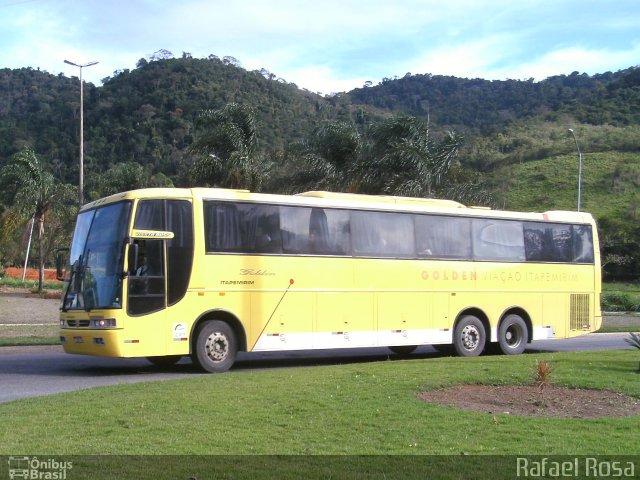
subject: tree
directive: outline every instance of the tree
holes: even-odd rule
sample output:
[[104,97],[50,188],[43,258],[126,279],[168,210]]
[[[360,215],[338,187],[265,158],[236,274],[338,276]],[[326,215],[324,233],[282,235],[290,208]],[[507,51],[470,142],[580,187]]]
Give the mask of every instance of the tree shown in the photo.
[[144,187],[148,181],[148,176],[141,165],[135,162],[127,162],[114,165],[98,177],[97,186],[97,196],[100,197],[106,196],[121,192]]
[[482,189],[481,178],[454,164],[463,138],[454,132],[448,132],[439,140],[430,136],[429,124],[411,116],[396,116],[369,127],[366,135],[360,135],[354,125],[342,122],[325,122],[316,128],[308,141],[299,144],[286,155],[281,181],[272,182],[276,189],[288,192],[315,189],[324,189],[362,193],[448,198],[475,204],[487,204],[492,200]]
[[201,113],[196,120],[195,127],[201,134],[189,149],[190,153],[197,156],[191,168],[191,180],[197,184],[215,185],[232,188],[242,188],[258,190],[267,174],[268,166],[258,155],[257,141],[254,112],[251,108],[237,103],[230,103],[218,110],[207,110]]
[[325,122],[314,130],[308,142],[302,142],[294,148],[290,157],[290,168],[284,172],[282,183],[286,192],[305,190],[324,189],[349,190],[349,180],[348,173],[351,166],[358,160],[362,147],[362,141],[354,125],[341,122]]
[[42,292],[44,280],[45,248],[45,223],[49,214],[67,200],[75,188],[69,185],[59,184],[54,177],[38,159],[33,149],[27,147],[11,157],[8,163],[0,169],[0,185],[3,203],[10,207],[4,218],[2,233],[3,237],[8,235],[26,221],[33,219],[38,228],[39,262],[39,276],[38,291]]
[[393,117],[370,127],[368,152],[356,166],[356,175],[362,179],[362,188],[369,193],[380,193],[421,197],[433,197],[436,188],[442,185],[457,155],[463,139],[461,135],[451,131],[439,142],[430,135],[429,124],[414,117],[401,115]]

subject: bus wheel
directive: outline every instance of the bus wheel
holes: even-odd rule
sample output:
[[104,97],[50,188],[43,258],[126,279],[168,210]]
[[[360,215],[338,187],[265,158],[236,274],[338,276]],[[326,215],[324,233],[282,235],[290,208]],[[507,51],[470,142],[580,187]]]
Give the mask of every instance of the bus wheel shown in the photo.
[[169,367],[173,365],[179,361],[183,357],[180,355],[169,355],[167,356],[158,356],[146,357],[149,362],[156,366],[161,367]]
[[476,317],[472,315],[466,315],[460,319],[454,331],[453,345],[455,350],[458,355],[468,357],[477,356],[481,354],[484,349],[486,340],[486,333],[482,322]]
[[232,366],[235,361],[237,350],[237,341],[232,328],[227,323],[220,321],[208,321],[199,328],[192,355],[193,361],[198,367],[207,372],[216,373],[227,371]]
[[500,349],[504,354],[511,355],[521,354],[525,349],[528,338],[528,331],[526,323],[519,315],[511,314],[506,317],[501,323],[498,332],[498,341]]
[[413,345],[404,345],[400,346],[392,346],[388,347],[390,351],[398,355],[406,355],[410,354],[416,350],[417,346]]

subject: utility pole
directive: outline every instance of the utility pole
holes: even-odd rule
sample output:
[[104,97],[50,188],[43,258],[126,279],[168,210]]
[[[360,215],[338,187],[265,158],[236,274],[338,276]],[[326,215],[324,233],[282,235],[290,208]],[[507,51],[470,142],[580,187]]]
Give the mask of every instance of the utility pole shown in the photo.
[[572,135],[574,139],[576,146],[578,154],[579,160],[579,164],[578,187],[578,198],[577,211],[580,212],[581,210],[581,196],[582,174],[582,154],[579,147],[578,143],[577,138],[573,129],[567,129]]
[[80,140],[79,153],[80,157],[79,174],[79,208],[83,207],[84,200],[83,196],[84,182],[84,175],[83,171],[84,167],[83,140],[83,92],[82,69],[86,67],[92,66],[100,62],[95,61],[84,64],[78,64],[65,59],[64,63],[74,66],[79,67],[80,93]]

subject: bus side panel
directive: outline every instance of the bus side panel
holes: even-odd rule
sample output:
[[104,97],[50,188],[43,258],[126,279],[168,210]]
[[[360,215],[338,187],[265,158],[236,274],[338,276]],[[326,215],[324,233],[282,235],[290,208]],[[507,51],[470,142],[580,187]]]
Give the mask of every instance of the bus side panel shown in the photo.
[[166,324],[167,312],[165,308],[159,311],[145,315],[127,317],[126,322],[126,327],[123,331],[122,346],[122,357],[128,357],[162,356],[166,354],[165,343],[165,338],[167,330]]
[[431,332],[428,343],[435,344],[447,344],[452,342],[452,327],[455,317],[451,315],[450,303],[452,296],[450,292],[435,292],[428,295],[431,303],[429,324],[431,325]]
[[378,337],[377,344],[381,346],[406,345],[417,345],[431,342],[431,324],[429,302],[431,295],[424,292],[382,292],[377,294],[377,331]]
[[251,325],[248,332],[248,349],[257,351],[362,346],[364,334],[343,333],[366,330],[369,337],[372,333],[372,299],[352,294],[353,284],[353,265],[351,259],[304,256],[257,256],[244,258],[242,269],[228,268],[229,273],[236,271],[251,273],[240,277],[251,283]]
[[339,292],[325,292],[317,294],[317,317],[313,348],[343,348],[367,346],[375,346],[377,339],[374,324],[374,294],[370,292],[356,292],[343,291]]
[[313,347],[312,334],[312,327],[314,295],[308,292],[289,291],[280,292],[262,291],[255,291],[251,293],[251,314],[252,320],[249,335],[249,342],[248,349],[258,351],[309,349]]
[[[569,295],[565,293],[545,293],[543,301],[543,324],[553,326],[553,338],[565,338],[568,333],[568,328],[569,308],[568,301]],[[533,336],[535,340],[537,337]]]

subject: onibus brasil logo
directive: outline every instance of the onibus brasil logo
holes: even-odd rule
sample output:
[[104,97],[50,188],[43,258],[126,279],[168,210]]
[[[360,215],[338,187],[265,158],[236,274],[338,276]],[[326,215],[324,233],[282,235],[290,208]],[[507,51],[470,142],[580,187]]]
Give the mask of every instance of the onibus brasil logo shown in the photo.
[[8,460],[9,474],[9,479],[50,480],[66,480],[68,471],[72,469],[72,462],[67,462],[49,458],[43,460],[36,457],[18,456],[10,456]]

